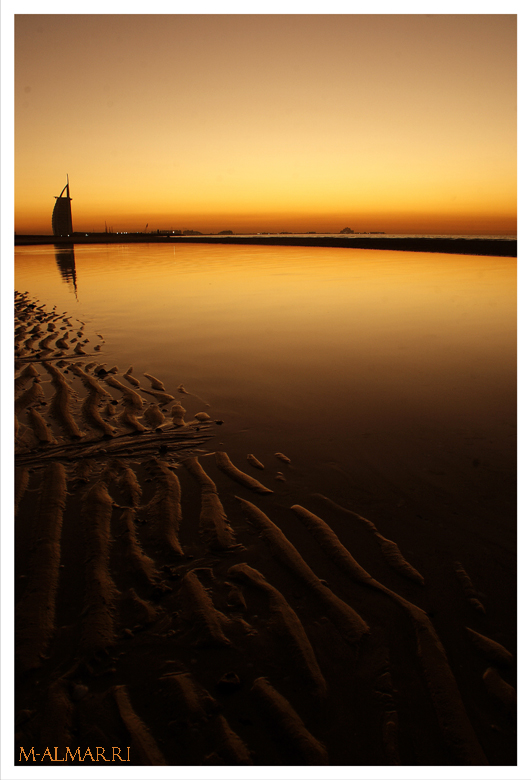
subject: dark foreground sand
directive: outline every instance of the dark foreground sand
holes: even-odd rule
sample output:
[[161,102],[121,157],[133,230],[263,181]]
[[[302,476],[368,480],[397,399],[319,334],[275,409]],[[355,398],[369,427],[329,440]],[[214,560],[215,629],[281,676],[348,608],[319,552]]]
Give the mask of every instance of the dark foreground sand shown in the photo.
[[[297,466],[283,450],[264,452],[257,438],[255,453],[226,450],[220,440],[222,422],[188,387],[167,387],[140,367],[103,365],[103,338],[85,333],[84,323],[16,294],[16,712],[15,763],[34,749],[37,760],[84,758],[84,765],[119,755],[138,765],[447,765],[516,764],[514,636],[489,616],[489,593],[478,592],[473,571],[467,571],[457,549],[445,580],[381,531],[379,516],[364,517],[316,483],[313,490],[298,490]],[[441,601],[450,607],[451,620],[440,620],[436,606]]]

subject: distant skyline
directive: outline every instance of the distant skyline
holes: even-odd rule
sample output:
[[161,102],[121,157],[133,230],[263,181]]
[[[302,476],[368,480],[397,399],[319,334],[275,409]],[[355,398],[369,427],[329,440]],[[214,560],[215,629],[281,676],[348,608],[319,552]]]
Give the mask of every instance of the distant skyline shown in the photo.
[[55,199],[70,176],[74,231],[105,230],[105,222],[119,232],[175,228],[209,232],[338,231],[347,226],[354,230],[417,233],[516,233],[516,15],[441,15],[29,15],[15,16],[15,231],[52,234],[51,215]]

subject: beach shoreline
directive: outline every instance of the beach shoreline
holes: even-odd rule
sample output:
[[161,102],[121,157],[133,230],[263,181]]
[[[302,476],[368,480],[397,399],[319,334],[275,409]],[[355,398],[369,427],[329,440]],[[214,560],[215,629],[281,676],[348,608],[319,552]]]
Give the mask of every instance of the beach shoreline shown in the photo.
[[[306,462],[302,446],[281,431],[240,431],[224,415],[182,386],[124,366],[108,368],[116,356],[100,350],[105,341],[82,323],[75,340],[60,340],[75,319],[17,293],[16,462],[17,683],[15,761],[23,765],[32,745],[47,765],[55,760],[45,749],[57,745],[59,759],[82,746],[76,763],[89,762],[97,744],[108,755],[120,745],[133,765],[478,765],[515,763],[514,742],[514,552],[512,534],[464,500],[470,488],[464,481],[454,487],[469,531],[420,479],[414,495],[388,499],[381,492],[381,477],[359,467],[345,487],[339,451],[336,464]],[[504,515],[509,526],[514,513],[508,502]],[[504,482],[508,500],[515,486]]]
[[226,244],[241,245],[323,247],[442,253],[489,256],[517,257],[517,239],[480,238],[412,237],[358,236],[351,238],[336,236],[243,235],[213,235],[185,236],[124,233],[113,234],[109,233],[77,233],[70,236],[34,235],[15,235],[15,246],[50,245],[113,244],[139,243],[188,244]]

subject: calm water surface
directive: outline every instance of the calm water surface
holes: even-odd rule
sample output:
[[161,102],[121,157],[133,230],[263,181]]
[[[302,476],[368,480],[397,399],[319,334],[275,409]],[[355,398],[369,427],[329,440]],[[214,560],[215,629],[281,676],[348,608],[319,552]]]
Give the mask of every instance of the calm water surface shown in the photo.
[[100,359],[125,371],[132,364],[138,376],[145,371],[161,379],[170,393],[181,383],[212,405],[212,414],[225,420],[222,441],[236,441],[259,457],[261,449],[283,450],[311,472],[336,474],[337,492],[353,491],[361,501],[389,501],[396,507],[422,490],[454,510],[457,502],[474,512],[487,503],[492,512],[508,513],[514,501],[516,316],[516,259],[354,249],[199,245],[168,246],[148,245],[80,246],[70,251],[47,246],[16,248],[16,288],[78,318],[106,339]]

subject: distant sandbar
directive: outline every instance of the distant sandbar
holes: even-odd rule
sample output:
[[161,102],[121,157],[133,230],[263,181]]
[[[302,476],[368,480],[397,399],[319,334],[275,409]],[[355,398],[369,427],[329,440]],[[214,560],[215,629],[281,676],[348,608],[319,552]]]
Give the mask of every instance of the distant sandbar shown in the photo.
[[425,252],[494,256],[517,257],[517,239],[482,238],[410,237],[361,236],[351,237],[328,236],[264,235],[212,235],[184,236],[131,233],[98,233],[86,234],[82,233],[69,237],[45,235],[15,235],[15,246],[22,245],[62,244],[153,243],[206,243],[240,245],[330,247]]

